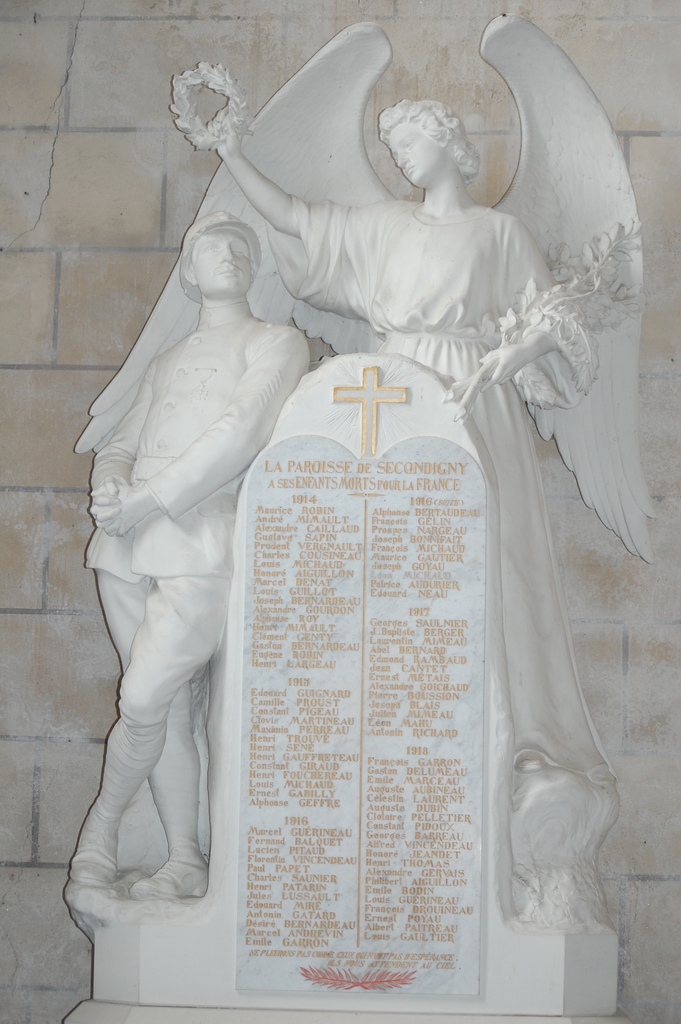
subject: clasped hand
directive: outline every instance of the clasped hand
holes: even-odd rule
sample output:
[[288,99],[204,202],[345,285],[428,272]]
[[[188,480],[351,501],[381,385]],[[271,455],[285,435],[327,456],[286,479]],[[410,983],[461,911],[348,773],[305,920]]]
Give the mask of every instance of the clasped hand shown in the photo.
[[93,490],[91,495],[92,499],[90,510],[98,527],[102,529],[110,536],[125,536],[154,510],[158,509],[158,505],[150,490],[142,483],[132,486],[121,477],[108,477],[101,485]]

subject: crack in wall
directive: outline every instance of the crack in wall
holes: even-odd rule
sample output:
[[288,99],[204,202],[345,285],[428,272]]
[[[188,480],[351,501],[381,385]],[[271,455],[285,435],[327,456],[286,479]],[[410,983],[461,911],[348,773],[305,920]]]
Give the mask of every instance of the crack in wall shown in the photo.
[[[10,928],[3,926],[2,931],[5,940],[11,951],[13,962],[10,976],[8,981],[9,987],[14,987],[16,978],[21,966],[21,959],[19,951],[13,940]],[[14,890],[19,886],[23,873],[23,869],[17,869],[16,874],[12,873],[2,887],[0,894],[0,907],[6,908],[7,899],[12,896]]]
[[71,42],[68,50],[66,62],[65,75],[58,93],[50,108],[46,121],[49,121],[50,116],[59,108],[57,123],[50,153],[50,160],[47,177],[47,187],[39,207],[37,216],[33,225],[14,238],[4,247],[4,251],[11,249],[18,241],[35,230],[40,222],[42,217],[45,204],[51,193],[53,171],[55,164],[55,155],[56,147],[62,125],[62,113],[65,95],[69,82],[78,35],[79,29],[87,0],[83,0],[82,5],[75,22]]

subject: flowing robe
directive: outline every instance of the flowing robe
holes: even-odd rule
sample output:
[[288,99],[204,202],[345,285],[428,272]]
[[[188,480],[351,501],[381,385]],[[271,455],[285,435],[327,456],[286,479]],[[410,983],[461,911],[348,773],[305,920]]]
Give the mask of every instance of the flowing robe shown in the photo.
[[[272,246],[282,279],[292,294],[317,308],[366,321],[383,340],[382,353],[402,353],[453,379],[461,380],[478,370],[480,357],[501,343],[498,322],[532,278],[541,291],[555,283],[532,236],[516,218],[496,211],[476,209],[456,222],[428,224],[418,220],[419,204],[387,200],[364,208],[345,208],[329,202],[313,205],[294,199],[301,241],[271,232]],[[551,537],[548,514],[526,409],[514,383],[492,386],[477,398],[472,415],[488,447],[498,478],[501,529],[500,546],[502,582],[503,642],[506,654],[517,763],[539,751],[550,763],[581,773],[600,775],[606,759],[585,705],[575,663],[566,608]],[[574,385],[572,356],[566,349],[553,351],[535,362],[544,377],[542,401],[545,406],[547,385],[556,406],[573,407],[581,398]]]

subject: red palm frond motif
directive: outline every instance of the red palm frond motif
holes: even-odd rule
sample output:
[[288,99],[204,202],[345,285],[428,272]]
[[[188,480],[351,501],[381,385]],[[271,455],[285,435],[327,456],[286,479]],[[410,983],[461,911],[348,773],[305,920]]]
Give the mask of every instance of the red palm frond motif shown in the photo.
[[360,977],[349,969],[300,967],[302,976],[313,984],[322,986],[337,991],[346,991],[357,989],[368,991],[386,991],[390,989],[403,987],[412,983],[416,977],[417,971],[391,971],[383,969],[372,969]]

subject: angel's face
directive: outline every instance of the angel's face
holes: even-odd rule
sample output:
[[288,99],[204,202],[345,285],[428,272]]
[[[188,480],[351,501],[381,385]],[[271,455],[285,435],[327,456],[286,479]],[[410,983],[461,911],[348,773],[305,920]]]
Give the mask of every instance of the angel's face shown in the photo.
[[197,239],[192,250],[191,267],[195,281],[204,298],[209,300],[243,298],[246,294],[252,281],[252,271],[250,254],[247,243],[239,233],[223,228],[206,233]]
[[451,162],[447,153],[439,143],[414,123],[405,123],[396,126],[390,134],[389,146],[395,162],[412,185],[419,188],[427,189],[438,183],[449,171]]

